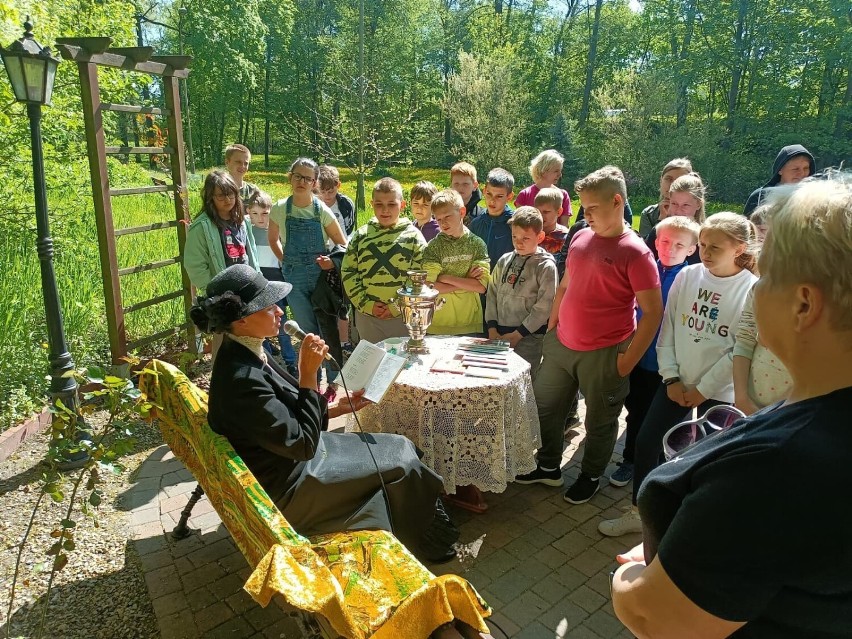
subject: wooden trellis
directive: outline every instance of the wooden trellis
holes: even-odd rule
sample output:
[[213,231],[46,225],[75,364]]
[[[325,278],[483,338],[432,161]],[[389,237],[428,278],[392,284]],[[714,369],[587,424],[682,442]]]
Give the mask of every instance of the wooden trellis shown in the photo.
[[[188,347],[194,352],[196,348],[194,327],[188,319],[194,291],[185,271],[181,268],[180,289],[126,306],[122,302],[120,279],[125,276],[182,263],[187,226],[190,221],[187,191],[179,80],[187,77],[191,56],[155,56],[151,47],[109,48],[111,38],[104,37],[58,38],[57,44],[62,57],[77,64],[81,87],[84,120],[105,297],[110,348],[113,362],[118,363],[131,350],[185,331]],[[108,67],[161,77],[165,108],[156,107],[106,103],[101,102],[98,67]],[[106,146],[102,115],[104,111],[166,117],[168,130],[165,147],[144,147]],[[107,155],[169,155],[172,182],[129,188],[110,188],[107,166]],[[114,227],[112,197],[168,192],[173,195],[175,218],[169,221],[118,229]],[[171,227],[176,229],[179,251],[176,256],[165,256],[159,260],[120,269],[117,262],[116,238]],[[178,298],[183,298],[186,321],[177,326],[127,342],[124,315]]]

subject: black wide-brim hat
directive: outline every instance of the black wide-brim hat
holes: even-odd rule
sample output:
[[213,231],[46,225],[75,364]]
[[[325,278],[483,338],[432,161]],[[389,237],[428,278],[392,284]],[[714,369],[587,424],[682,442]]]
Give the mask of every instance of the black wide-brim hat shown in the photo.
[[285,282],[270,282],[262,274],[251,267],[243,264],[237,264],[229,267],[215,276],[208,284],[205,291],[208,298],[221,295],[229,292],[238,296],[245,305],[239,317],[245,317],[270,306],[285,298],[292,291],[292,284]]

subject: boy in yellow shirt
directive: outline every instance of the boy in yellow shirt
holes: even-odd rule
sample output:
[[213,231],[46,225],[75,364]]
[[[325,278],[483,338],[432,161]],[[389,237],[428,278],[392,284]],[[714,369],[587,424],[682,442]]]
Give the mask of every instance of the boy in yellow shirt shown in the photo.
[[483,329],[483,313],[479,295],[485,293],[490,278],[487,248],[484,242],[464,225],[465,208],[462,198],[456,191],[448,189],[437,194],[432,201],[432,214],[442,231],[427,245],[423,255],[423,267],[428,273],[427,279],[438,290],[445,301],[443,307],[436,311],[428,332],[432,334],[455,335],[481,334]]

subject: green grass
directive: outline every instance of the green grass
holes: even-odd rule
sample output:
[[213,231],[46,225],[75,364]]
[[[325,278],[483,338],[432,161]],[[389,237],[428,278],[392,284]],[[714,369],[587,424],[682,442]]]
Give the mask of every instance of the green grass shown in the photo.
[[[4,301],[0,316],[0,431],[4,430],[44,404],[48,385],[48,348],[38,259],[35,248],[35,219],[5,220],[17,233],[0,234],[0,296]],[[49,191],[48,198],[52,234],[55,245],[54,263],[68,346],[78,367],[110,362],[106,317],[94,212],[90,192],[87,187],[76,193]],[[119,269],[179,255],[175,229],[170,228],[116,238],[116,250]],[[112,200],[115,229],[174,219],[173,201],[161,194],[116,197]],[[181,287],[180,265],[172,265],[161,269],[121,277],[122,304],[126,306],[177,290]],[[126,314],[125,325],[128,339],[133,340],[185,322],[182,298]],[[284,158],[274,157],[271,171],[255,170],[247,178],[278,199],[290,194]],[[443,188],[449,181],[448,171],[429,169],[405,169],[398,174],[407,192],[418,180],[431,180]],[[134,165],[110,165],[115,186],[138,186],[147,182],[148,174]],[[191,217],[195,217],[200,209],[201,176],[191,176],[189,205]],[[354,199],[357,183],[356,176],[345,168],[342,172],[343,192]],[[371,214],[361,211],[359,223],[367,222]],[[155,344],[144,349],[147,354],[162,346]]]
[[[36,234],[32,220],[24,220],[24,231],[16,235],[0,234],[0,267],[5,276],[0,279],[0,298],[5,301],[0,317],[0,427],[0,432],[42,405],[48,384],[48,350],[39,265],[35,249]],[[48,199],[55,250],[54,263],[68,346],[78,367],[110,362],[103,288],[93,208],[90,195],[86,198],[75,196],[57,197],[51,192]],[[177,240],[174,228],[120,237],[116,241],[119,269],[178,255]],[[113,199],[113,212],[116,229],[175,218],[172,200],[160,195],[118,197]],[[180,289],[182,284],[179,264],[120,278],[124,306]],[[176,299],[128,314],[125,322],[128,339],[135,339],[184,322],[182,299]]]

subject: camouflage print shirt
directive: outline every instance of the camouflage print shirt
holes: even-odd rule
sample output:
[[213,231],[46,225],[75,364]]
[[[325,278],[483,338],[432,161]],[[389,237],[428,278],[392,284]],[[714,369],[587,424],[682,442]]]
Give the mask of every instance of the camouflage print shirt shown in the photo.
[[350,240],[342,264],[343,287],[357,310],[371,315],[375,301],[387,304],[394,317],[399,313],[395,305],[388,302],[396,297],[397,291],[407,280],[407,271],[421,268],[423,251],[426,245],[422,235],[407,218],[400,218],[393,227],[385,228],[374,218],[354,232]]

